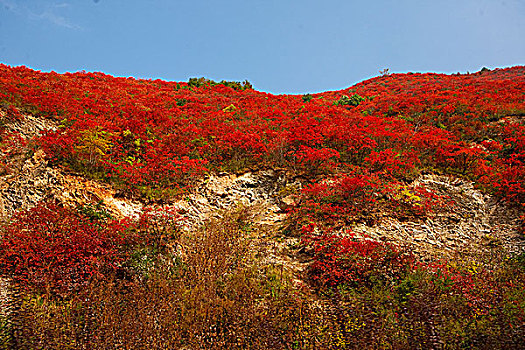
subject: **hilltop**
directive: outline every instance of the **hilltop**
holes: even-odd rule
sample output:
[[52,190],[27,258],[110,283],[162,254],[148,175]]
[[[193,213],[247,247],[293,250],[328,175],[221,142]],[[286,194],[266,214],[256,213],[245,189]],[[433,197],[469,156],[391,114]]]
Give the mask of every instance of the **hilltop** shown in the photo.
[[[0,66],[0,201],[3,237],[0,258],[9,303],[17,306],[4,307],[5,343],[18,341],[29,347],[55,339],[56,345],[80,348],[144,347],[265,348],[444,347],[501,348],[523,346],[525,306],[524,280],[525,180],[525,66],[490,70],[469,74],[385,74],[342,90],[302,95],[274,95],[254,90],[250,82],[215,82],[201,77],[182,82],[117,78],[101,73],[43,73],[23,67]],[[117,328],[126,322],[127,331]]]

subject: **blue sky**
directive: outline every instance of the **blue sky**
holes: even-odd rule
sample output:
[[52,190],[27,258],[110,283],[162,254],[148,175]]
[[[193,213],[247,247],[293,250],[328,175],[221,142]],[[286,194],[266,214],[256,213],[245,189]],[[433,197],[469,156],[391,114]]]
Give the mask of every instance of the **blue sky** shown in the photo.
[[11,65],[23,65],[43,71],[101,71],[112,75],[182,81],[202,76],[216,80],[250,80],[256,89],[276,93],[304,93],[340,89],[379,74],[380,70],[387,68],[392,72],[474,72],[485,66],[490,68],[525,65],[525,0],[318,0],[82,0],[72,1],[0,0],[0,62]]

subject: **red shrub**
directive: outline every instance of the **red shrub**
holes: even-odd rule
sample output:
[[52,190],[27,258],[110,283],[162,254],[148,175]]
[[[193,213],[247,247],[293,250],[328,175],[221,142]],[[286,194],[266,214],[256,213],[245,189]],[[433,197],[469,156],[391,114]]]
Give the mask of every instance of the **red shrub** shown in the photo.
[[334,159],[336,160],[340,158],[340,155],[338,151],[329,148],[325,148],[319,149],[301,145],[298,150],[294,153],[298,161],[300,166],[305,169],[308,173],[313,174],[327,172],[335,167]]
[[[405,181],[422,170],[437,171],[470,177],[509,201],[524,203],[523,175],[524,153],[524,133],[521,119],[525,110],[523,91],[525,67],[498,69],[480,74],[395,74],[369,79],[342,91],[330,91],[315,95],[306,104],[300,96],[273,95],[251,90],[238,90],[211,84],[198,87],[193,84],[112,77],[101,73],[42,73],[23,67],[0,66],[0,103],[14,119],[19,110],[62,122],[57,131],[48,133],[40,139],[40,145],[51,159],[72,166],[77,170],[115,181],[130,188],[186,186],[205,172],[215,169],[242,171],[256,167],[277,166],[306,171],[310,176],[344,170],[348,165],[361,167],[365,172]],[[341,108],[333,104],[342,96],[368,96],[362,103],[349,109]],[[478,146],[484,140],[495,140]],[[495,174],[483,174],[487,170]]]
[[71,289],[84,283],[92,276],[99,276],[105,272],[116,269],[125,258],[123,247],[126,242],[126,229],[128,225],[124,222],[92,220],[76,210],[62,207],[53,203],[45,203],[26,211],[18,213],[6,228],[0,246],[0,266],[2,273],[10,275],[20,282],[38,286],[65,289]]
[[372,172],[378,172],[393,177],[405,177],[414,171],[416,165],[419,165],[419,160],[413,152],[398,152],[392,149],[387,149],[379,152],[373,151],[365,159],[365,163]]
[[[335,286],[341,284],[350,284],[354,286],[370,286],[375,283],[386,283],[401,278],[407,270],[411,267],[414,260],[412,256],[399,250],[393,245],[365,238],[357,239],[353,233],[343,237],[327,233],[316,236],[308,235],[305,238],[306,243],[312,246],[314,250],[314,260],[310,268],[310,275],[317,284],[324,286]],[[311,226],[305,230],[311,232]]]
[[296,214],[300,217],[307,217],[330,224],[338,222],[357,222],[370,219],[376,208],[377,186],[376,179],[366,175],[352,174],[354,175],[346,175],[334,180],[320,183],[313,184],[304,189],[301,204],[296,210]]

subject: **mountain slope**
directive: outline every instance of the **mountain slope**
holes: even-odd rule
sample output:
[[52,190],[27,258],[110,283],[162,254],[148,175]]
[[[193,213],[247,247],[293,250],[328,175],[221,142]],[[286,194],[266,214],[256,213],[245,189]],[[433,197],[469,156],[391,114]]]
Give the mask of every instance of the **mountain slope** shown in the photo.
[[[520,346],[523,333],[523,281],[505,278],[523,274],[525,182],[525,66],[466,74],[392,74],[370,79],[343,90],[303,95],[272,95],[253,90],[250,84],[193,79],[187,83],[116,78],[100,73],[42,73],[25,68],[0,65],[0,172],[0,201],[3,229],[0,263],[4,277],[21,286],[29,299],[46,292],[51,303],[81,292],[100,299],[96,284],[114,283],[110,298],[127,302],[124,290],[130,290],[149,315],[162,305],[146,303],[147,288],[155,288],[187,321],[181,329],[163,325],[178,348],[187,339],[190,348],[207,338],[205,348],[220,338],[232,347],[284,348],[308,331],[312,338],[301,336],[301,348],[363,348],[363,339],[373,337],[378,343],[400,348],[414,348],[406,336],[418,328],[417,344],[483,347],[483,338],[493,347]],[[38,307],[65,307],[40,302],[23,304],[28,316],[27,332],[45,333],[45,323],[32,327]],[[96,315],[98,331],[114,326],[102,322],[122,314],[105,308]],[[454,320],[459,316],[477,321],[462,325],[464,334],[454,333]],[[198,301],[201,292],[222,309]],[[53,320],[74,330],[78,321]],[[244,334],[246,342],[234,343],[231,334]],[[132,315],[126,319],[135,332],[139,326]],[[274,327],[269,335],[263,332],[264,321]],[[232,311],[242,305],[249,309],[245,315]],[[205,319],[189,311],[205,309]],[[287,311],[286,303],[299,308]]]

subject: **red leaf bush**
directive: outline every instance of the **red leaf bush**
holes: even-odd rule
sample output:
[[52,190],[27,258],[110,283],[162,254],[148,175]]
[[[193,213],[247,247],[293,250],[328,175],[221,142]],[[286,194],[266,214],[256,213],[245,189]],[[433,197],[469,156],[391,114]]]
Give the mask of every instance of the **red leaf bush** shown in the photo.
[[388,284],[405,276],[409,269],[414,266],[414,257],[393,245],[373,240],[366,237],[357,239],[353,233],[347,231],[344,236],[329,233],[313,234],[314,224],[303,229],[305,243],[313,248],[313,262],[310,266],[309,273],[314,282],[320,286],[325,287],[336,286],[342,284],[346,284],[356,287],[361,286],[370,287],[376,283]]
[[[83,72],[62,74],[37,72],[27,68],[0,65],[0,105],[11,115],[28,112],[60,122],[60,128],[41,137],[41,144],[50,159],[79,171],[112,181],[129,191],[179,187],[183,189],[208,171],[244,171],[259,167],[286,167],[310,177],[337,172],[346,172],[356,166],[388,179],[408,181],[423,171],[448,173],[472,179],[481,187],[513,202],[524,203],[523,174],[523,131],[525,67],[517,67],[467,74],[392,74],[370,79],[343,90],[310,95],[306,104],[301,96],[273,95],[243,88],[241,83],[215,83],[204,79],[199,83],[170,82],[113,77],[100,73]],[[342,108],[337,103],[343,96],[363,97],[349,108]]]
[[346,223],[358,222],[365,220],[372,220],[377,207],[377,192],[378,184],[376,178],[365,175],[354,174],[345,176],[328,181],[313,184],[304,189],[302,194],[303,198],[299,207],[296,208],[293,214],[299,218],[312,220],[316,222],[323,222],[327,224]]
[[301,199],[298,206],[292,210],[291,214],[295,222],[300,225],[311,222],[328,227],[335,227],[360,223],[374,224],[380,216],[387,215],[404,219],[411,217],[424,217],[430,214],[445,203],[445,199],[422,186],[409,186],[384,176],[350,173],[307,186],[301,193]]
[[92,277],[100,277],[107,273],[114,272],[126,258],[125,246],[129,239],[127,235],[128,223],[111,220],[107,221],[94,221],[77,210],[60,206],[52,202],[39,205],[31,209],[16,214],[11,223],[5,228],[0,245],[0,265],[2,273],[10,276],[21,283],[26,283],[37,287],[67,290],[78,287],[84,284]]

